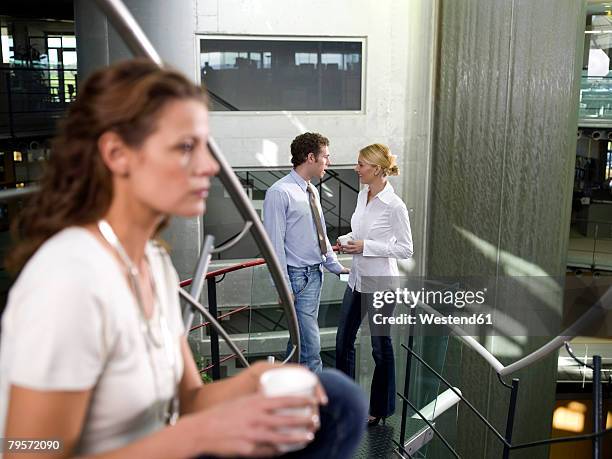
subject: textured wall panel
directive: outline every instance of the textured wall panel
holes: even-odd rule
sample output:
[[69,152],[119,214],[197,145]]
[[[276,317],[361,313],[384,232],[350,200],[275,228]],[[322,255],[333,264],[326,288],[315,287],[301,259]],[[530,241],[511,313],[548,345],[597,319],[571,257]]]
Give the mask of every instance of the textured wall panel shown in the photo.
[[[504,276],[508,274],[504,254],[511,254],[534,264],[551,276],[564,275],[570,216],[579,76],[582,54],[584,15],[582,2],[574,0],[441,0],[437,84],[433,141],[430,216],[428,232],[428,272],[434,275],[469,275]],[[525,441],[549,436],[556,377],[556,356],[552,357],[518,374],[521,384],[515,441]],[[453,362],[452,376],[464,393],[503,433],[509,392],[500,386],[495,375],[481,359],[455,342],[453,354],[460,362]],[[463,457],[478,458],[501,457],[500,445],[471,414],[461,408],[457,437],[459,450]],[[457,230],[466,230],[495,248],[493,257],[487,256]],[[509,351],[508,339],[494,338],[486,341],[487,347],[502,356]],[[519,351],[523,356],[543,343],[541,338],[520,339]],[[512,457],[547,457],[547,450],[541,448],[513,453]],[[496,305],[513,302],[512,292],[498,290]],[[436,444],[430,452],[433,457],[447,457]],[[560,297],[554,308],[561,311]]]

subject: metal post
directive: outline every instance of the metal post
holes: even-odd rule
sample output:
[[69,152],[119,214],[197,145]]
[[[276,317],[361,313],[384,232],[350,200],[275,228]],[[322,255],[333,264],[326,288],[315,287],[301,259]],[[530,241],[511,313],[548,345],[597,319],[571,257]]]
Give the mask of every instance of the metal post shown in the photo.
[[[402,411],[400,433],[400,444],[403,448],[405,444],[406,429],[406,425],[408,413],[407,414],[408,407],[407,400],[409,396],[410,378],[412,358],[412,355],[409,351],[407,357],[405,375],[403,394],[402,405]],[[411,331],[408,340],[408,348],[412,350],[414,342],[414,337]]]
[[[192,277],[190,293],[199,302],[205,279],[211,259],[211,255],[214,249],[214,237],[210,235],[205,236],[202,250]],[[187,334],[193,323],[195,312],[194,308],[187,304],[183,311],[184,324]]]
[[[513,378],[507,418],[505,438],[509,445],[512,441],[513,427],[516,409],[519,385],[519,379]],[[508,445],[504,445],[503,455],[503,459],[508,459],[510,454],[510,449]]]
[[[212,362],[212,378],[215,382],[220,379],[220,368],[219,345],[219,339],[218,334],[215,328],[211,326],[209,327],[210,333],[210,343]],[[216,279],[212,277],[207,279],[208,293],[208,307],[210,314],[217,318],[217,311]]]
[[[594,433],[598,433],[602,431],[603,424],[602,420],[603,418],[602,414],[603,406],[602,393],[601,374],[602,358],[598,355],[593,355],[593,392],[592,396],[593,400],[593,411]],[[602,451],[601,436],[597,436],[593,438],[593,459],[602,459]]]

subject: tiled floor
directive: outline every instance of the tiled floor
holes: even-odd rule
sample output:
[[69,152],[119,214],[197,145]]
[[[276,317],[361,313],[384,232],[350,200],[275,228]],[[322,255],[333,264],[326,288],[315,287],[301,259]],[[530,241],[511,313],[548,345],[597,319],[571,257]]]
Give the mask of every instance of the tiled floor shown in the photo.
[[397,414],[385,420],[385,426],[381,423],[377,426],[367,428],[364,438],[359,448],[356,453],[355,458],[362,459],[398,457],[393,455],[393,450],[395,447],[393,440],[398,441],[400,433],[400,424],[401,416]]
[[[401,411],[398,410],[396,414],[388,418],[384,424],[380,423],[376,426],[368,427],[363,440],[354,458],[362,459],[397,458],[401,457],[394,452],[397,446],[395,442],[399,442],[401,426]],[[427,426],[423,421],[409,418],[405,436],[405,441]],[[414,458],[426,457],[427,445],[419,451],[413,454]]]

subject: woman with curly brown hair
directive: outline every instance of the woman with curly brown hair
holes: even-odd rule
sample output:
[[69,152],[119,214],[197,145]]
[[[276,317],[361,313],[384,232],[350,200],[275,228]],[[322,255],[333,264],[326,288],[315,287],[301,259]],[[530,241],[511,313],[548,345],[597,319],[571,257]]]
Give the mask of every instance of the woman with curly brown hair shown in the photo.
[[[278,454],[284,445],[309,444],[297,454],[323,454],[339,446],[351,452],[361,432],[351,427],[342,434],[333,426],[335,417],[361,409],[359,392],[336,374],[322,375],[316,397],[263,397],[258,391],[259,377],[271,364],[255,364],[237,376],[203,386],[186,340],[178,299],[178,278],[165,250],[153,241],[157,231],[169,216],[195,217],[203,214],[211,178],[220,168],[207,149],[208,114],[201,90],[175,71],[162,69],[144,59],[120,63],[96,72],[85,82],[61,126],[40,190],[17,221],[19,240],[11,259],[12,268],[20,274],[10,293],[8,305],[2,321],[0,356],[0,431],[5,438],[60,439],[64,443],[61,453],[49,451],[49,457],[91,456],[108,458],[137,457],[155,458],[192,457],[201,454],[220,456],[265,456]],[[309,408],[311,416],[281,416],[278,409]],[[352,394],[352,398],[340,398],[335,387]],[[13,457],[5,442],[5,457]],[[37,459],[46,456],[37,450]]]

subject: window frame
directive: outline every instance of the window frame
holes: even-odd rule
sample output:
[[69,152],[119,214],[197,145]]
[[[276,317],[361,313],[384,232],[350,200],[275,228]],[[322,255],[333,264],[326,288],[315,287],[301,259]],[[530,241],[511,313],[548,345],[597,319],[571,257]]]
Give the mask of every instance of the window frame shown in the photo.
[[243,41],[247,40],[258,41],[318,41],[341,42],[350,42],[361,43],[362,52],[361,57],[361,95],[360,93],[361,106],[359,110],[266,110],[210,111],[214,116],[243,115],[247,116],[258,115],[285,115],[289,113],[301,115],[366,115],[366,92],[367,74],[366,70],[367,48],[367,37],[363,36],[339,36],[297,35],[288,36],[286,35],[264,35],[242,34],[220,34],[196,33],[194,39],[195,62],[196,62],[194,79],[201,86],[200,48],[201,40],[230,40]]

